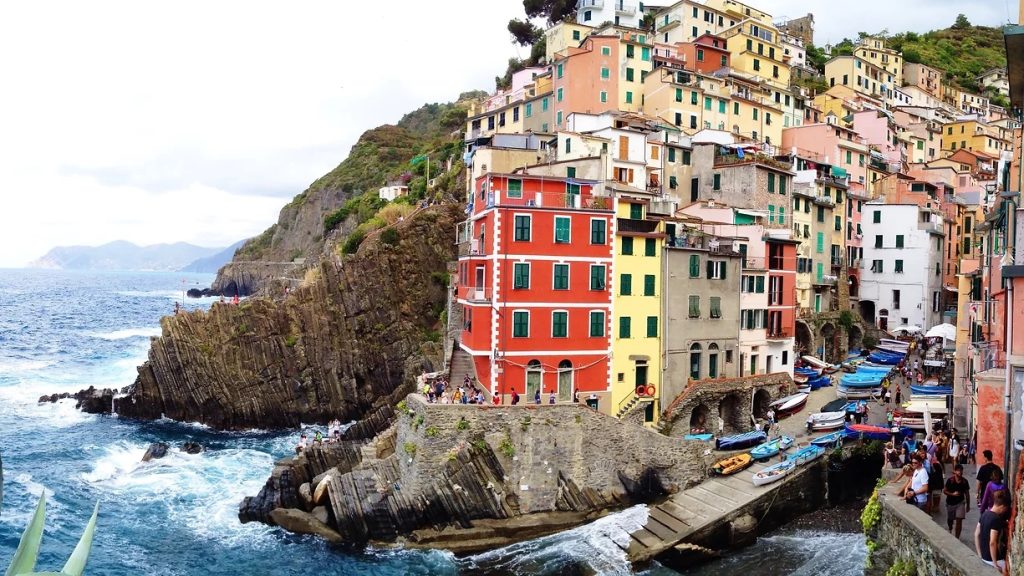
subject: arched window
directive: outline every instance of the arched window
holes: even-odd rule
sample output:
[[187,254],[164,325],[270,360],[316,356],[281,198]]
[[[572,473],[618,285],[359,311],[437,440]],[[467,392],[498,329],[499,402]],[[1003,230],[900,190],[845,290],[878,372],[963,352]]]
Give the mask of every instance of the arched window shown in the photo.
[[528,362],[526,370],[526,379],[525,394],[528,401],[533,401],[536,395],[541,392],[542,380],[542,367],[539,360],[533,359]]
[[718,352],[719,348],[717,344],[713,343],[709,345],[708,352],[708,378],[718,378]]
[[701,360],[702,346],[698,343],[693,343],[690,348],[690,380],[696,380],[700,379]]
[[558,366],[558,401],[570,401],[572,397],[573,387],[573,377],[574,373],[571,361],[565,359],[560,362]]

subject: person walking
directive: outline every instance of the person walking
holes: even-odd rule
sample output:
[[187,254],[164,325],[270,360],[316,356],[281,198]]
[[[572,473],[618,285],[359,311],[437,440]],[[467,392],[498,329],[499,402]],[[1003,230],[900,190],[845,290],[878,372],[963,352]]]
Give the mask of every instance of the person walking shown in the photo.
[[928,502],[928,474],[924,467],[924,463],[920,455],[914,455],[911,459],[911,464],[913,468],[913,474],[903,491],[903,495],[907,502],[915,504],[919,509],[925,509]]
[[1002,472],[998,465],[992,463],[992,452],[986,449],[982,452],[985,462],[982,466],[979,467],[976,475],[977,485],[977,491],[976,496],[978,505],[980,506],[983,495],[994,471],[999,471],[1001,479],[1002,477]]
[[1009,503],[1008,494],[1004,491],[1000,491],[995,494],[992,508],[982,513],[975,531],[974,541],[977,553],[983,562],[1000,570],[1005,569],[1005,550],[999,545],[1007,528],[1007,517],[1009,509]]
[[961,451],[959,441],[955,433],[950,440],[949,445],[948,452],[949,460],[955,464],[960,464],[960,455]]
[[953,469],[953,475],[946,480],[943,492],[946,497],[946,509],[947,529],[959,539],[961,535],[963,520],[969,510],[969,496],[970,484],[963,476],[963,466],[957,462]]
[[997,468],[990,472],[989,482],[986,485],[984,492],[979,504],[979,511],[984,512],[988,510],[993,506],[995,493],[1006,490],[1006,486],[1003,480],[1003,475],[1001,469]]

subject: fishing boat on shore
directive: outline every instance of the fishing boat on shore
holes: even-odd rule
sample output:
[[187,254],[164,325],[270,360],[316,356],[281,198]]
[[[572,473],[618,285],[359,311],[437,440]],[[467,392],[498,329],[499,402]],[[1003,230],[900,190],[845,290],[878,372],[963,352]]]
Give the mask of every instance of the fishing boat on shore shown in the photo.
[[816,413],[810,415],[811,423],[811,427],[813,431],[819,431],[832,430],[843,427],[846,421],[847,411],[840,411]]
[[798,466],[814,460],[824,454],[825,449],[820,446],[810,445],[801,449],[788,457],[786,461],[768,467],[753,475],[752,481],[755,486],[762,486],[780,480],[795,470]]
[[935,396],[943,396],[952,395],[953,391],[951,387],[932,385],[911,385],[910,387],[912,394],[916,395]]
[[794,442],[794,438],[787,436],[781,436],[781,437],[761,444],[750,450],[750,456],[756,460],[761,460],[769,458],[776,455],[780,452],[790,448]]
[[[860,437],[875,440],[889,440],[894,434],[889,428],[865,424],[848,424],[844,427],[847,433],[847,437],[856,438]],[[897,434],[900,436],[908,436],[913,435],[913,431],[909,427],[903,426]]]
[[744,449],[762,443],[767,439],[767,435],[762,431],[756,430],[751,432],[723,437],[716,439],[716,449],[721,450],[735,450]]
[[749,453],[743,453],[726,458],[715,463],[711,468],[712,473],[724,476],[734,474],[743,470],[750,466],[754,461]]
[[800,409],[806,402],[809,396],[807,393],[798,393],[793,395],[782,398],[773,402],[769,405],[776,413],[780,417],[788,415]]
[[834,447],[841,443],[847,436],[845,430],[837,430],[815,438],[810,441],[812,445],[828,448]]

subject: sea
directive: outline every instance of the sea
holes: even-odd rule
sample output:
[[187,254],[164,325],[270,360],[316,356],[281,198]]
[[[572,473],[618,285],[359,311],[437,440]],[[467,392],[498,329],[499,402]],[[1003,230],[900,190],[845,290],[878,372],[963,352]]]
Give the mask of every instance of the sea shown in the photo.
[[[100,512],[87,575],[290,575],[543,574],[548,575],[623,574],[665,575],[678,573],[656,564],[635,573],[617,543],[646,520],[646,507],[635,506],[569,531],[462,558],[446,552],[333,547],[313,537],[295,535],[258,523],[241,524],[236,515],[240,500],[261,490],[275,460],[292,452],[299,431],[218,432],[194,423],[170,421],[140,422],[80,413],[72,400],[39,404],[39,396],[96,386],[118,388],[132,384],[137,366],[145,360],[150,338],[159,334],[159,318],[172,313],[176,301],[191,309],[208,308],[215,299],[182,299],[187,288],[209,286],[213,276],[175,273],[122,273],[0,269],[0,447],[4,476],[3,502],[0,511],[0,568],[5,570],[41,495],[45,495],[47,518],[37,570],[59,570],[75,545],[97,501]],[[750,547],[683,574],[692,575],[753,574],[861,576],[866,552],[863,535],[802,528],[777,530]],[[167,457],[147,463],[140,462],[148,445],[159,440],[173,446]],[[200,442],[207,450],[195,456],[177,450],[186,441]]]

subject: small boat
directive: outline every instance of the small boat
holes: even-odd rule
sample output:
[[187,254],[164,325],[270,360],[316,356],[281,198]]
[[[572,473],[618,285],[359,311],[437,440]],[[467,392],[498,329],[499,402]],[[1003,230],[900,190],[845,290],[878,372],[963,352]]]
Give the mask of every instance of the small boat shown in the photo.
[[881,388],[847,388],[843,386],[837,387],[837,394],[838,398],[849,399],[876,398],[882,394]]
[[797,372],[793,376],[793,380],[798,384],[802,384],[807,383],[809,379],[808,375],[801,374]]
[[[847,437],[855,438],[860,437],[876,440],[888,440],[893,436],[893,432],[889,428],[878,426],[863,424],[847,424],[845,427]],[[906,435],[912,435],[913,433],[909,428],[903,427],[899,434]]]
[[878,348],[885,347],[905,353],[909,351],[910,343],[897,339],[883,338],[878,341]]
[[792,446],[794,442],[793,438],[786,436],[781,437],[761,444],[750,450],[750,456],[756,460],[761,460],[766,459],[778,454],[780,451],[785,450]]
[[702,434],[688,434],[684,436],[684,439],[689,440],[705,441],[709,441],[713,438],[713,434],[707,433]]
[[910,387],[912,394],[941,396],[950,395],[954,392],[951,387],[939,386],[917,385],[911,385]]
[[846,430],[837,430],[815,438],[810,441],[812,445],[830,448],[840,444],[846,437]]
[[845,410],[848,403],[845,399],[838,399],[829,402],[822,406],[820,412],[834,412],[842,410]]
[[787,415],[801,408],[806,402],[809,395],[806,393],[800,393],[782,398],[771,403],[770,407],[774,409],[777,414],[783,415]]
[[794,470],[797,465],[795,460],[786,459],[786,461],[767,467],[753,475],[752,481],[755,486],[762,486],[780,480]]
[[730,475],[736,473],[745,469],[752,464],[753,459],[749,453],[743,453],[718,461],[711,467],[711,471],[715,474],[722,475]]
[[804,386],[799,386],[797,389],[797,393],[804,393],[808,394],[813,391],[810,385],[802,385]]
[[813,444],[802,448],[788,457],[788,460],[795,462],[798,466],[814,460],[821,456],[825,453],[825,448]]
[[800,357],[805,363],[812,367],[819,369],[831,368],[831,365],[813,356],[807,355]]
[[716,438],[716,449],[721,450],[735,450],[747,448],[762,443],[767,439],[767,435],[762,431],[757,430],[749,432],[731,436]]
[[822,375],[822,376],[809,380],[808,384],[812,390],[816,390],[823,387],[827,387],[832,385],[832,381],[830,377],[826,375]]
[[837,411],[833,412],[815,413],[810,416],[812,422],[811,424],[812,430],[818,431],[823,430],[832,430],[843,427],[846,421],[847,411]]
[[837,372],[841,369],[841,365],[829,365],[822,369],[823,374],[833,374]]

